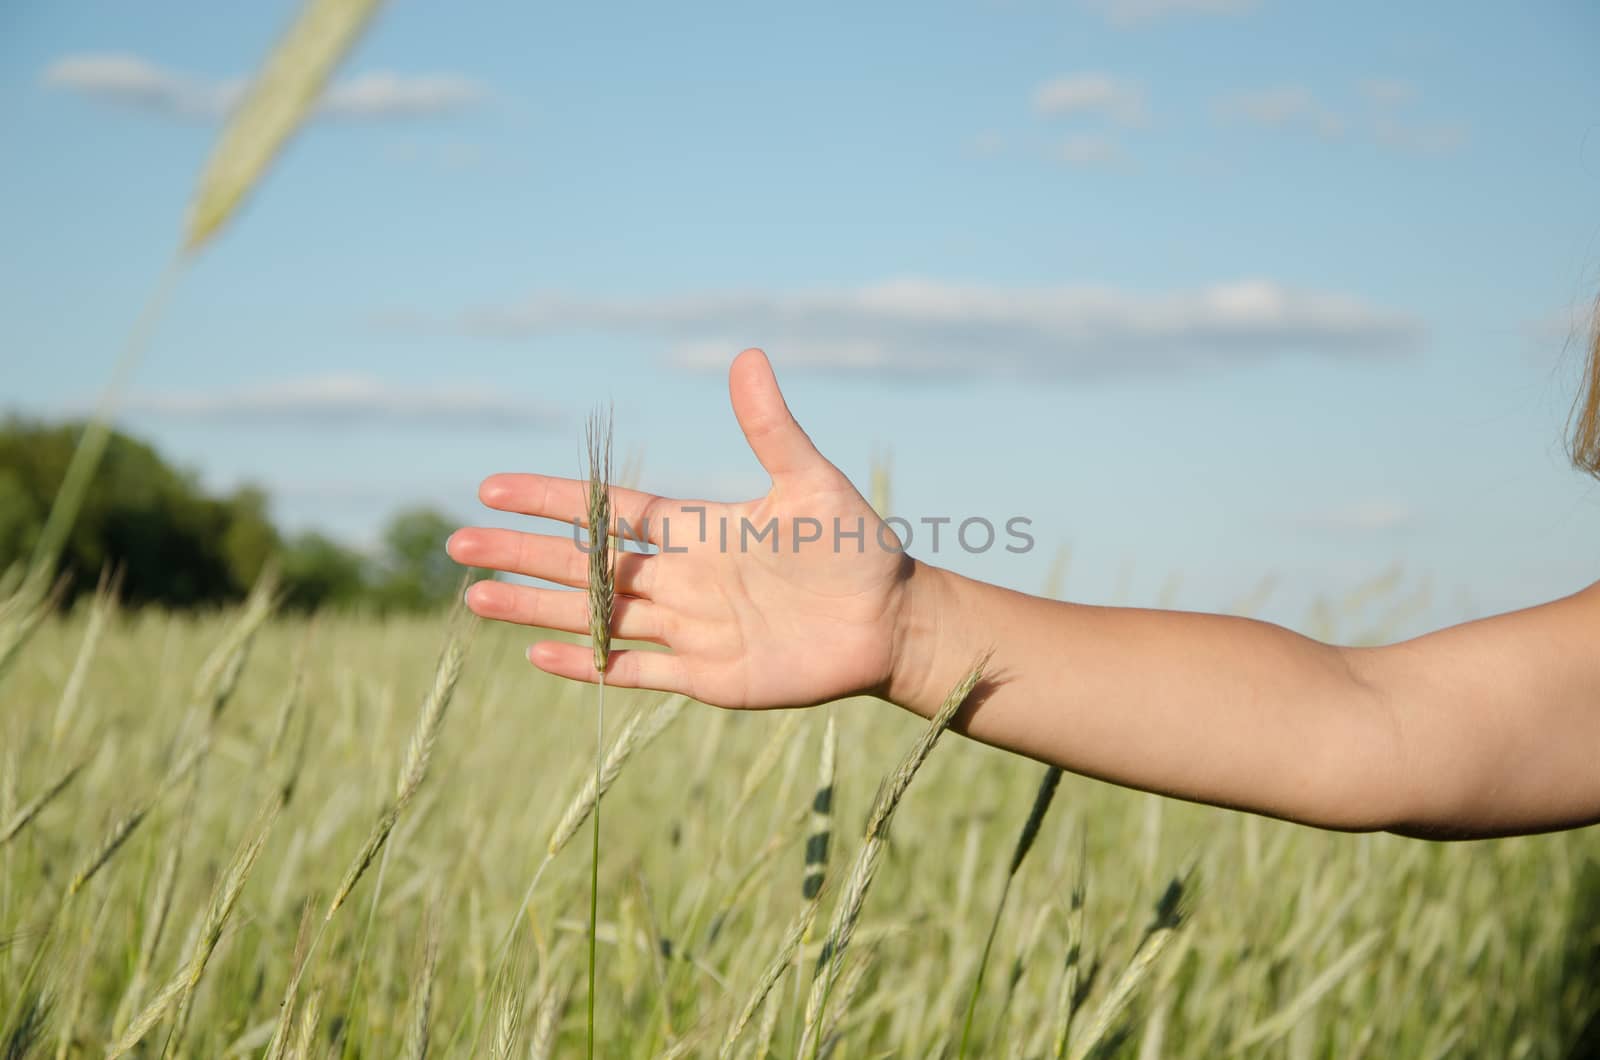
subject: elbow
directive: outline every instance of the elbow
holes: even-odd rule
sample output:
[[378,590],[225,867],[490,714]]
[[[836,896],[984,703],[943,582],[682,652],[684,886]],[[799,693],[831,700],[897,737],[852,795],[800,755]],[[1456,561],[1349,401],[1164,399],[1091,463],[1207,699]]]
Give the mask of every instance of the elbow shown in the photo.
[[1342,762],[1329,762],[1324,772],[1329,808],[1321,827],[1348,832],[1387,832],[1408,838],[1436,841],[1462,840],[1517,832],[1515,828],[1501,830],[1478,820],[1470,805],[1482,786],[1469,781],[1478,771],[1459,762],[1451,769],[1441,769],[1439,751],[1430,740],[1419,739],[1416,703],[1426,701],[1432,690],[1410,669],[1403,645],[1339,649],[1351,682],[1350,708],[1340,713],[1345,738],[1329,742],[1345,749]]
[[1311,774],[1301,821],[1328,830],[1355,833],[1386,831],[1438,838],[1426,824],[1428,815],[1417,779],[1416,764],[1402,711],[1392,683],[1383,679],[1381,648],[1339,648],[1343,673],[1333,707],[1327,712],[1328,725],[1311,757]]

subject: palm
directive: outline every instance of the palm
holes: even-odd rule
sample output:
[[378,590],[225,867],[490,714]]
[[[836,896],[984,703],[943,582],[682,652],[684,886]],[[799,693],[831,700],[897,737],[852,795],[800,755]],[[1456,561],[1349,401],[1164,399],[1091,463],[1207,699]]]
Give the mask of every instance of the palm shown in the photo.
[[[703,504],[614,489],[615,513],[657,546],[653,555],[627,551],[618,556],[614,631],[618,637],[654,642],[668,649],[615,651],[606,679],[614,684],[679,691],[721,707],[803,706],[882,687],[890,672],[894,614],[911,561],[846,477],[819,455],[785,408],[764,356],[748,352],[736,361],[729,380],[735,411],[756,454],[774,479],[766,497],[739,504]],[[470,528],[453,535],[449,551],[459,561],[582,587],[587,560],[569,538]],[[587,603],[582,593],[482,582],[469,593],[469,605],[482,616],[576,632],[587,631]],[[481,496],[492,507],[572,521],[582,515],[582,484],[532,475],[505,475],[486,479]],[[570,678],[595,680],[590,650],[580,645],[543,641],[529,656],[541,669]]]
[[[730,529],[727,549],[715,534],[703,545],[696,541],[682,554],[661,556],[653,596],[663,609],[663,641],[682,661],[688,677],[685,690],[701,700],[728,706],[763,707],[814,703],[877,687],[887,679],[890,664],[888,635],[905,557],[877,546],[878,517],[841,475],[837,484],[774,490],[766,497],[748,504],[721,506],[707,513],[711,525]],[[854,537],[834,541],[834,519],[847,535],[861,526],[864,539],[858,552]],[[809,536],[820,525],[821,539],[796,541]],[[755,542],[756,533],[770,526],[767,535]]]

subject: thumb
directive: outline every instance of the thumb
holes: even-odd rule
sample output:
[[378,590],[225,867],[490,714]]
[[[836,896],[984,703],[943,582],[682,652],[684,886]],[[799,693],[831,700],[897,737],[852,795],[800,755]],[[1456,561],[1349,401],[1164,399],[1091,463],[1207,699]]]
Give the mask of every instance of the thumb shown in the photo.
[[822,468],[831,468],[799,425],[788,408],[780,391],[769,361],[761,349],[751,348],[744,351],[735,358],[730,369],[729,380],[730,398],[734,412],[752,450],[763,467],[774,480]]

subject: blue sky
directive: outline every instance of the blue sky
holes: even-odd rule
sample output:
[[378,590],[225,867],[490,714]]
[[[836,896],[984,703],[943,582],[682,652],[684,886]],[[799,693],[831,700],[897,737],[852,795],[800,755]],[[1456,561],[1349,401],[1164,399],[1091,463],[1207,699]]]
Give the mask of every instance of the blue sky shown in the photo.
[[[218,489],[251,480],[271,491],[280,520],[365,543],[398,505],[421,500],[477,520],[474,484],[492,470],[577,473],[583,413],[614,399],[620,449],[643,451],[644,488],[732,500],[765,486],[727,408],[724,367],[745,344],[767,348],[795,412],[824,452],[864,484],[872,452],[891,450],[896,509],[909,516],[1030,517],[1040,547],[1028,555],[942,553],[924,557],[1025,590],[1040,587],[1059,544],[1072,546],[1069,596],[1149,604],[1176,573],[1175,606],[1220,609],[1275,576],[1261,614],[1303,627],[1307,604],[1399,567],[1403,591],[1430,591],[1413,625],[1522,606],[1600,578],[1600,489],[1566,467],[1560,438],[1581,362],[1582,320],[1600,285],[1600,9],[1589,3],[1292,4],[1270,0],[1010,0],[862,5],[562,5],[394,0],[338,76],[320,115],[289,148],[240,216],[183,278],[121,419]],[[174,248],[192,186],[232,95],[294,13],[292,3],[9,4],[0,16],[0,122],[7,193],[0,197],[0,406],[37,415],[65,415],[91,404],[130,323]]]

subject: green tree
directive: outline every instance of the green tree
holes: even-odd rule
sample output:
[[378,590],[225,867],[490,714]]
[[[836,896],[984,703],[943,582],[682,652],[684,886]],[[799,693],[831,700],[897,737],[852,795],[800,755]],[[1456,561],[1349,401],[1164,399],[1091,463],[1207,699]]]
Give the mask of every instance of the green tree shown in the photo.
[[36,535],[43,524],[43,514],[15,468],[0,466],[0,566],[8,565],[31,553]]
[[269,560],[283,551],[283,543],[279,533],[270,520],[267,512],[269,501],[265,492],[253,486],[244,486],[236,490],[222,505],[226,526],[219,544],[235,589],[242,592],[255,583]]
[[[462,582],[463,570],[444,551],[444,542],[460,523],[431,508],[414,507],[397,512],[389,521],[382,535],[384,552],[380,562],[380,573],[374,596],[382,606],[405,610],[416,610],[438,607],[453,599]],[[473,577],[487,572],[473,571]]]
[[[186,607],[236,600],[253,585],[270,559],[279,559],[288,606],[306,609],[372,604],[382,609],[413,610],[435,608],[454,598],[463,572],[444,552],[443,543],[458,523],[429,507],[412,507],[394,514],[383,532],[381,554],[375,561],[323,535],[308,532],[286,542],[269,518],[269,499],[262,490],[246,485],[223,497],[208,496],[193,474],[171,467],[149,444],[115,431],[64,548],[61,569],[70,576],[69,594],[92,590],[102,570],[114,567],[122,571],[121,593],[126,603]],[[0,422],[0,574],[29,559],[83,429],[83,423],[49,424],[15,418]]]
[[[92,589],[101,570],[114,565],[123,569],[122,595],[129,601],[188,606],[233,598],[244,588],[233,576],[223,545],[236,521],[231,504],[206,497],[191,477],[171,467],[149,445],[115,431],[63,551],[62,570],[70,576],[69,593]],[[0,425],[0,473],[4,515],[0,517],[0,568],[27,559],[56,494],[83,428],[83,423],[45,424],[13,418]]]
[[358,553],[319,533],[307,532],[292,539],[282,550],[281,563],[287,606],[304,610],[313,610],[325,607],[347,607],[363,601],[370,592],[367,560]]

